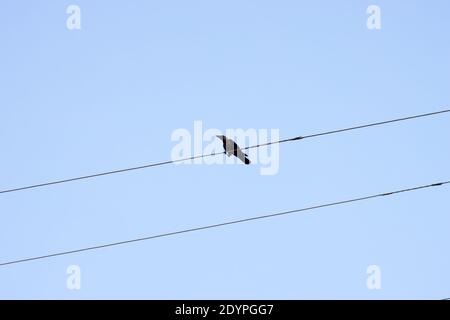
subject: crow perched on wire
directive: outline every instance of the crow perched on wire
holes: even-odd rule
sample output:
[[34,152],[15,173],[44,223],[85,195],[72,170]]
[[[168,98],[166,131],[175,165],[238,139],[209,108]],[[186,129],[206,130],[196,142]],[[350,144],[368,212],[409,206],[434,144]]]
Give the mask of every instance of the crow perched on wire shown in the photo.
[[228,157],[229,156],[234,155],[247,165],[251,163],[252,162],[248,159],[248,155],[244,153],[236,143],[232,139],[228,139],[226,136],[222,135],[217,135],[218,138],[222,140],[224,150]]

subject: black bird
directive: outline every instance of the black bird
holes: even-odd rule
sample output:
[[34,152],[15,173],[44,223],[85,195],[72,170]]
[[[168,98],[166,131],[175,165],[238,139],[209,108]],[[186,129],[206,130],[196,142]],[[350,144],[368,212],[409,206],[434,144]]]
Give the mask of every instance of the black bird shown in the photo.
[[237,143],[223,135],[217,135],[218,138],[222,140],[224,150],[228,157],[229,156],[234,155],[247,165],[251,163],[252,162],[248,159],[248,155],[244,153],[241,149],[237,144]]

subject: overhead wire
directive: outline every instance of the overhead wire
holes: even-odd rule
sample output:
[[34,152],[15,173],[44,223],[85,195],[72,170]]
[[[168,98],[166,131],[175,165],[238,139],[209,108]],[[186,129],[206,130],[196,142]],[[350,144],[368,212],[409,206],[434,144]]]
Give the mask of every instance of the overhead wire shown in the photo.
[[146,241],[154,239],[179,235],[203,230],[216,228],[248,222],[252,221],[272,218],[297,213],[335,206],[364,201],[380,197],[391,196],[397,194],[410,192],[450,184],[450,180],[441,182],[418,186],[387,192],[380,193],[367,196],[323,204],[297,209],[256,216],[242,219],[228,221],[220,223],[185,229],[172,232],[158,234],[144,237],[98,245],[72,250],[53,253],[37,256],[8,261],[0,263],[0,267],[27,262],[78,253],[95,250],[138,242]]
[[[4,194],[49,186],[66,183],[109,175],[139,170],[176,163],[202,158],[225,154],[226,150],[222,152],[215,152],[208,154],[203,154],[184,158],[153,163],[132,167],[102,172],[93,174],[58,180],[9,189],[0,190],[0,194]],[[361,125],[323,132],[279,140],[247,147],[243,147],[242,150],[245,150],[267,146],[275,144],[279,144],[303,140],[305,139],[340,133],[355,130],[398,122],[409,120],[437,115],[450,112],[450,108],[444,110],[416,115],[378,122]]]

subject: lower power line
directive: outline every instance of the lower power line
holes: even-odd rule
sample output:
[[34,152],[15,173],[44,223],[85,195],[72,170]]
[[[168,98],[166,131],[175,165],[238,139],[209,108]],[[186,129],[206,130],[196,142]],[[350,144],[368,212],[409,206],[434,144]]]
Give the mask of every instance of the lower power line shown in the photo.
[[166,237],[203,230],[227,226],[241,223],[270,218],[296,213],[314,210],[322,208],[347,204],[355,202],[363,201],[379,197],[390,196],[397,194],[445,185],[450,183],[450,180],[442,182],[419,186],[388,192],[357,198],[335,202],[324,204],[298,209],[263,215],[237,220],[187,229],[144,237],[128,240],[82,248],[73,250],[54,253],[44,255],[21,259],[0,263],[0,267],[9,265],[50,258],[60,256],[95,250],[110,247],[122,245]]

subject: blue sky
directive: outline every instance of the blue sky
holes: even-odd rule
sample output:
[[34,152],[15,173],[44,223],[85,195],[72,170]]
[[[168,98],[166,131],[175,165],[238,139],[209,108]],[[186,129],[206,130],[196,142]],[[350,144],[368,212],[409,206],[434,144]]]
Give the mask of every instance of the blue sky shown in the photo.
[[[193,131],[194,120],[201,120],[205,128],[279,129],[283,138],[449,108],[450,95],[449,1],[229,1],[2,1],[0,5],[0,146],[0,189],[4,189],[170,159],[173,131],[182,127]],[[438,299],[450,297],[449,216],[448,188],[443,187],[350,205],[199,232],[67,256],[2,267],[0,271],[0,298],[57,299],[131,298],[142,299],[199,298],[348,299]],[[280,146],[280,168],[277,175],[261,176],[259,166],[191,165],[172,165],[0,196],[0,258],[1,262],[270,213],[450,179],[449,116],[444,115]],[[66,7],[72,3],[81,7],[81,30],[66,29]],[[367,7],[374,3],[381,8],[381,30],[366,29]],[[68,290],[66,268],[73,264],[81,267],[81,290]],[[368,290],[366,283],[368,265],[380,266],[381,290]],[[231,204],[224,203],[224,198],[234,199]]]

